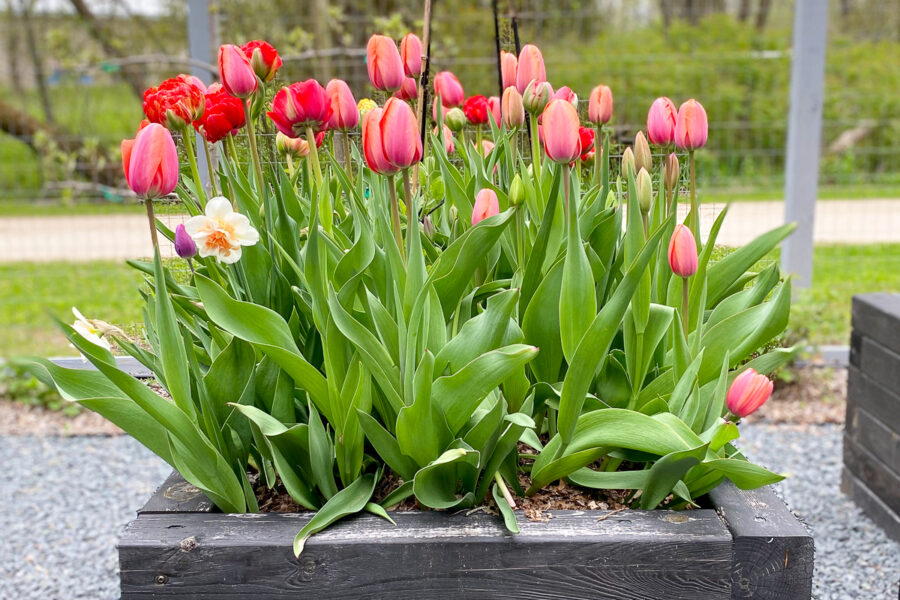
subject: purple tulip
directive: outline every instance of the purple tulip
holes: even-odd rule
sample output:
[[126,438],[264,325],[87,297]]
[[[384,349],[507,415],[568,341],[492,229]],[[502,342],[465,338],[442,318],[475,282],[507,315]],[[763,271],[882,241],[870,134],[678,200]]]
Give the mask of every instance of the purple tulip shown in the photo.
[[186,259],[189,259],[193,257],[197,254],[197,248],[195,242],[186,231],[184,224],[180,224],[176,227],[174,243],[175,250],[179,257]]

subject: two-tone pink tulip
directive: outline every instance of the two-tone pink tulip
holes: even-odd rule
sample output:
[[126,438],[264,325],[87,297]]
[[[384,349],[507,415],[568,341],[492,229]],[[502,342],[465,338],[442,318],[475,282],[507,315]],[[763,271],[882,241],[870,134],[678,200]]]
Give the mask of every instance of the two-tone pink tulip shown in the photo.
[[516,86],[519,92],[524,94],[525,90],[533,80],[539,83],[547,81],[546,70],[542,54],[539,48],[532,44],[526,44],[521,50],[517,61]]
[[545,151],[548,157],[554,162],[567,165],[577,159],[581,153],[581,147],[579,131],[580,123],[576,109],[567,100],[557,99],[552,99],[543,111],[541,119],[541,128]]
[[330,121],[331,104],[324,88],[313,78],[302,82],[297,82],[282,88],[276,94],[272,103],[272,110],[266,113],[276,126],[278,130],[290,137],[300,137],[310,128],[317,131]]
[[405,74],[404,65],[396,45],[390,37],[376,34],[371,36],[367,44],[367,58],[366,65],[370,81],[375,88],[390,92],[396,91],[402,86]]
[[594,87],[589,97],[588,110],[588,120],[595,125],[600,125],[608,123],[611,118],[613,110],[613,96],[610,88],[605,85],[599,85]]
[[325,93],[329,106],[329,116],[326,127],[333,130],[346,131],[356,128],[359,123],[359,112],[357,104],[347,83],[339,79],[333,79],[326,84]]
[[647,132],[650,143],[660,146],[668,146],[674,141],[676,121],[677,119],[677,110],[672,100],[666,97],[659,97],[652,104],[649,110],[647,120]]
[[422,59],[423,49],[421,40],[414,34],[410,32],[403,37],[400,44],[400,54],[404,69],[404,72],[407,77],[417,78],[421,74],[422,68]]
[[758,373],[752,368],[747,368],[734,379],[726,395],[726,406],[731,413],[740,418],[745,417],[759,409],[771,396],[773,389],[773,382],[764,375]]
[[218,62],[221,81],[225,89],[229,94],[238,98],[245,99],[249,97],[258,90],[259,81],[250,60],[239,46],[226,44],[219,47]]
[[451,71],[442,71],[437,74],[434,79],[434,90],[436,97],[439,96],[443,107],[447,108],[460,107],[465,101],[465,93],[462,85],[456,76]]
[[505,89],[501,101],[501,114],[502,124],[509,129],[515,129],[523,126],[525,119],[525,111],[522,97],[514,86],[510,86]]
[[123,140],[121,146],[124,173],[128,185],[137,196],[146,199],[151,199],[165,196],[173,192],[177,184],[179,176],[179,165],[177,151],[172,137],[168,129],[157,123],[150,123],[142,126],[133,140]]
[[682,150],[693,151],[704,146],[708,138],[708,123],[706,111],[700,103],[693,99],[689,99],[681,105],[678,111],[674,132],[674,141],[677,147]]
[[678,224],[675,228],[669,243],[668,252],[668,259],[670,267],[675,275],[682,277],[689,277],[696,273],[698,266],[698,256],[696,242],[694,236],[689,228],[682,224]]
[[500,55],[502,85],[504,89],[516,86],[517,72],[517,66],[518,62],[515,54],[501,50]]

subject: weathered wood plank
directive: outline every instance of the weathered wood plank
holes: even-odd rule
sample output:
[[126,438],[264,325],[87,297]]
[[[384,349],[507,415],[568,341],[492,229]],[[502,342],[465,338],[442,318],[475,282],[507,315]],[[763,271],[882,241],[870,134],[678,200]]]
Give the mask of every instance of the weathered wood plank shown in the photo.
[[889,390],[900,390],[900,354],[891,350],[869,337],[864,336],[862,340],[858,367],[866,375]]
[[177,471],[173,471],[165,481],[154,493],[143,507],[138,510],[138,514],[177,512],[188,513],[203,513],[215,510],[214,504],[197,488],[186,481]]
[[900,475],[895,473],[876,456],[853,440],[850,436],[845,435],[843,439],[843,458],[844,466],[859,479],[892,510],[896,513],[900,513]]
[[[865,372],[851,365],[848,369],[848,389],[847,393],[848,411],[850,406],[863,408],[886,427],[897,433],[900,433],[900,397],[893,391],[880,384]],[[848,424],[852,418],[852,411],[848,416]]]
[[743,491],[727,481],[711,492],[709,496],[733,537],[732,599],[752,598],[762,600],[804,600],[810,598],[814,556],[814,544],[812,536],[783,503],[769,488]]
[[414,600],[479,598],[602,599],[731,599],[731,535],[713,510],[699,510],[686,513],[632,511],[598,521],[604,512],[555,511],[549,522],[531,522],[520,516],[521,533],[514,536],[505,531],[498,517],[481,514],[467,516],[425,511],[395,514],[397,527],[369,514],[349,518],[312,537],[298,561],[290,553],[293,537],[311,516],[303,514],[232,515],[220,514],[141,514],[125,531],[119,545],[123,600],[183,597],[223,600],[242,598],[385,598]]
[[842,470],[841,489],[865,514],[891,538],[900,541],[900,515],[889,507],[875,494],[868,487],[865,483],[859,479],[845,467]]
[[[900,475],[900,434],[890,429],[880,420],[875,417],[865,408],[852,405],[848,405],[845,432],[851,439],[880,459],[894,474]],[[900,407],[898,407],[898,420],[900,420]]]
[[888,293],[870,293],[854,295],[852,302],[852,329],[867,337],[870,337],[891,350],[900,353],[900,294]]

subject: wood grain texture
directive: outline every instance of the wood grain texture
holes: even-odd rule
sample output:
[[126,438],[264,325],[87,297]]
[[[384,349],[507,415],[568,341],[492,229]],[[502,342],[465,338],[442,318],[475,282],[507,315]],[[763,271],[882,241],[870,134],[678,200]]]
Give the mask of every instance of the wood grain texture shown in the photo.
[[811,596],[811,589],[814,555],[814,543],[811,535],[777,496],[768,488],[746,491],[737,488],[728,481],[710,493],[710,498],[733,536],[732,599],[785,600],[808,600]]
[[870,337],[879,343],[895,352],[900,353],[900,294],[884,293],[871,293],[854,295],[852,302],[852,329],[862,335]]
[[[897,389],[892,390],[877,382],[866,372],[852,365],[848,369],[848,383],[847,400],[848,406],[847,423],[852,426],[852,407],[862,408],[886,427],[896,433],[900,433],[900,396]],[[900,363],[896,368],[900,371]]]
[[858,368],[876,382],[889,390],[900,390],[900,354],[886,347],[869,337],[863,336],[861,345]]
[[180,512],[187,513],[199,512],[204,513],[214,511],[216,507],[200,490],[186,481],[177,471],[173,471],[142,508],[138,510],[138,515],[153,513]]
[[842,470],[841,489],[848,497],[891,538],[900,542],[900,515],[891,509],[859,479],[845,467]]
[[[880,459],[894,474],[900,475],[900,434],[890,429],[881,421],[864,408],[853,405],[848,405],[845,432],[848,437]],[[898,419],[900,419],[900,407],[898,407]]]
[[843,441],[843,460],[845,468],[860,480],[892,510],[896,513],[900,513],[900,475],[892,471],[879,457],[860,445],[846,434]]

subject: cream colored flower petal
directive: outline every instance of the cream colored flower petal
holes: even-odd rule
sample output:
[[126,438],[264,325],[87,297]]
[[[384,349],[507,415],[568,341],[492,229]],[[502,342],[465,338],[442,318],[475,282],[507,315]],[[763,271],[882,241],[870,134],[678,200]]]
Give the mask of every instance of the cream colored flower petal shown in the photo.
[[205,213],[207,217],[219,220],[224,220],[233,210],[231,203],[228,199],[222,196],[218,196],[210,200],[205,207]]
[[227,253],[220,253],[219,257],[219,261],[223,263],[230,264],[237,262],[241,257],[242,251],[240,245],[237,248]]
[[208,227],[210,220],[207,216],[199,215],[189,218],[184,224],[186,232],[193,238],[202,231],[209,228]]
[[218,256],[218,248],[208,246],[204,244],[198,244],[198,253],[201,258],[205,258],[211,256]]
[[72,308],[72,312],[76,319],[76,322],[83,322],[87,323],[87,320],[83,315],[77,308],[73,306]]
[[251,246],[256,244],[259,240],[259,235],[258,231],[254,228],[248,226],[248,229],[240,234],[236,232],[234,236],[240,245]]

